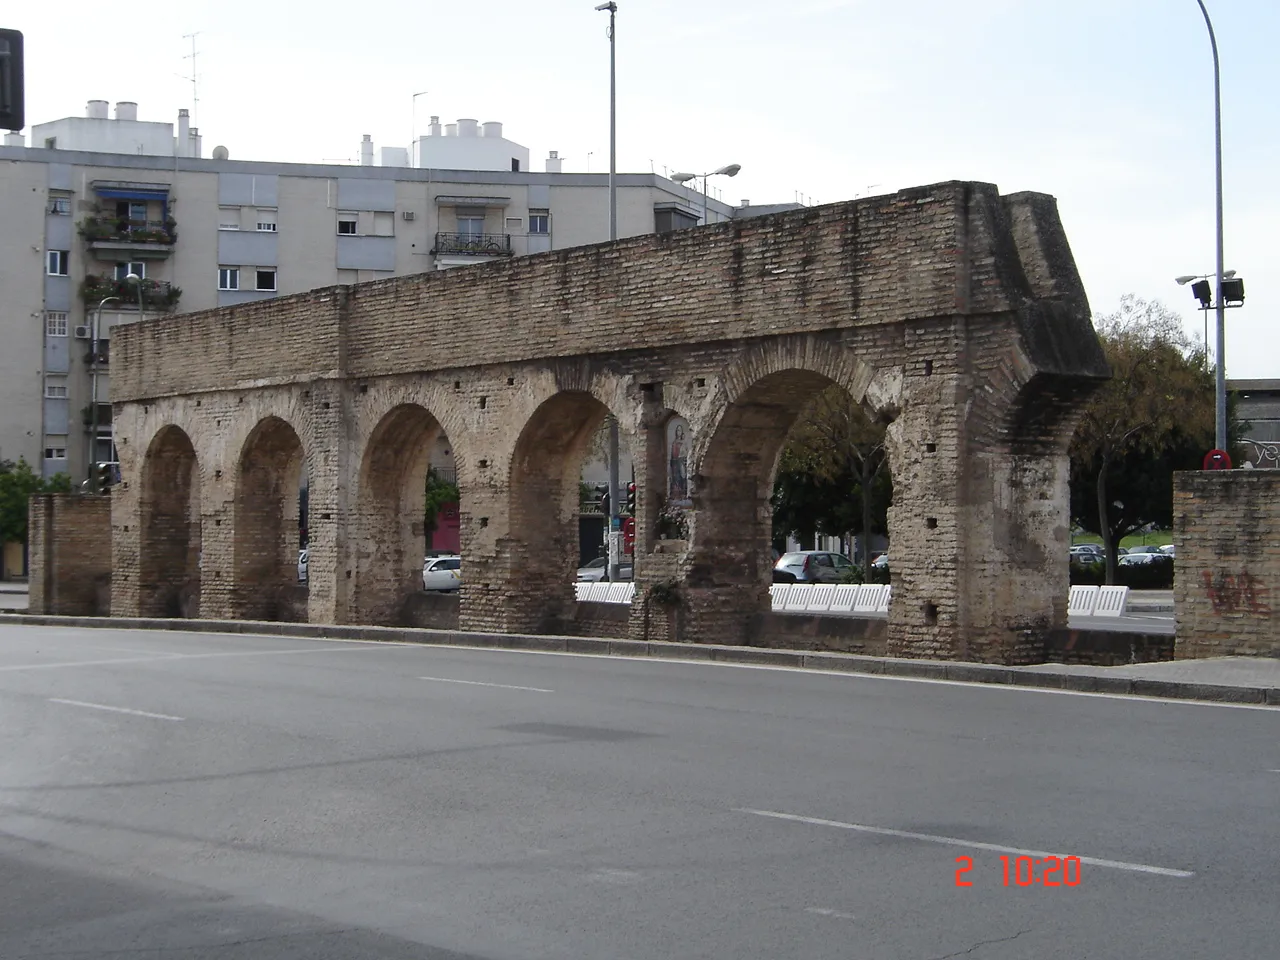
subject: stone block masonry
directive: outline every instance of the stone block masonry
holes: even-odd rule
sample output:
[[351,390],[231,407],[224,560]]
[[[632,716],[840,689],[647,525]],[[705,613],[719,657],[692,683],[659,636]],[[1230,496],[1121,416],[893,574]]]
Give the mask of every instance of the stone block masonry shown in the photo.
[[[113,346],[114,421],[124,483],[113,493],[114,609],[122,615],[194,608],[205,617],[294,617],[298,487],[306,478],[310,559],[305,609],[310,622],[391,624],[402,618],[420,579],[422,490],[432,444],[447,437],[457,471],[464,575],[457,616],[460,629],[548,632],[580,618],[573,597],[581,464],[600,421],[614,415],[635,463],[637,488],[636,597],[623,629],[630,638],[742,643],[768,611],[770,498],[778,454],[793,423],[816,393],[836,383],[889,427],[895,592],[883,643],[891,655],[1019,662],[1038,658],[1051,631],[1066,624],[1067,447],[1083,401],[1108,373],[1053,200],[1037,193],[1003,197],[988,183],[943,183],[886,196],[412,277],[401,277],[116,328]],[[668,492],[667,423],[678,415],[688,423],[689,538],[659,541],[657,518]]]
[[78,616],[106,616],[109,612],[112,567],[110,498],[106,496],[85,496],[70,494],[38,494],[30,498],[28,521],[29,565],[29,590],[28,609],[33,613]]
[[1244,655],[1280,657],[1280,469],[1179,472],[1174,477],[1174,541],[1176,553],[1174,596],[1177,641],[1174,656],[1184,658]]

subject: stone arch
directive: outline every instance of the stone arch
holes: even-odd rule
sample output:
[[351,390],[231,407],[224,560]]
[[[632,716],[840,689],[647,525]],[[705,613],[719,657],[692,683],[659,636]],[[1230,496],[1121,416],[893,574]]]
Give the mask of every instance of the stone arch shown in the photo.
[[[751,617],[770,611],[768,587],[772,579],[772,496],[779,460],[789,434],[800,415],[822,391],[836,384],[872,416],[885,421],[897,415],[900,396],[892,371],[878,372],[839,340],[793,336],[756,348],[726,372],[716,404],[693,443],[689,545],[682,567],[687,609],[685,632],[696,639],[748,635]],[[890,454],[889,470],[892,476],[895,464]]]
[[197,455],[189,435],[179,426],[170,424],[162,427],[154,434],[145,454],[141,467],[139,582],[139,615],[146,617],[194,617],[199,616],[201,564],[201,529],[200,472]]
[[301,540],[298,521],[299,491],[308,460],[302,442],[291,423],[271,414],[255,424],[242,447],[236,469],[234,505],[233,581],[232,602],[236,617],[243,619],[306,621],[306,589],[297,583],[297,558]]
[[604,402],[586,389],[561,390],[544,400],[526,420],[513,449],[509,479],[509,532],[499,551],[504,554],[508,587],[506,603],[508,630],[545,632],[557,630],[557,623],[573,615],[575,570],[578,564],[578,523],[581,468],[593,435],[611,411]]
[[446,435],[439,419],[418,403],[404,402],[393,407],[379,419],[370,434],[361,458],[358,476],[353,604],[357,622],[387,625],[407,623],[406,604],[421,591],[424,551],[427,547],[424,525],[424,491],[436,440]]

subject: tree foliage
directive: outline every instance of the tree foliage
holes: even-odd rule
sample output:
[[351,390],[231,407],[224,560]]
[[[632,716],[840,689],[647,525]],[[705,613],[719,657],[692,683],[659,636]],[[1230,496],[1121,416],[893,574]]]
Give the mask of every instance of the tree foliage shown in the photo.
[[66,473],[60,473],[45,481],[34,472],[23,457],[16,462],[0,460],[0,542],[26,542],[28,530],[28,502],[31,495],[46,492],[71,492],[70,478]]
[[456,483],[443,479],[435,469],[428,469],[425,485],[424,504],[424,529],[427,535],[435,531],[440,507],[446,504],[460,502],[460,492]]
[[[885,425],[871,422],[859,404],[840,387],[832,386],[818,395],[794,425],[780,459],[773,496],[775,536],[793,534],[805,539],[817,534],[848,537],[885,533],[892,486],[886,465]],[[869,573],[870,555],[864,549],[864,573]]]
[[1173,470],[1198,468],[1202,456],[1212,445],[1214,426],[1213,373],[1206,367],[1204,354],[1186,336],[1179,317],[1158,301],[1147,301],[1130,294],[1121,297],[1119,310],[1095,318],[1095,326],[1112,369],[1112,379],[1091,399],[1071,445],[1072,519],[1103,538],[1108,584],[1115,580],[1117,546],[1122,538],[1150,523],[1167,525],[1171,522]]

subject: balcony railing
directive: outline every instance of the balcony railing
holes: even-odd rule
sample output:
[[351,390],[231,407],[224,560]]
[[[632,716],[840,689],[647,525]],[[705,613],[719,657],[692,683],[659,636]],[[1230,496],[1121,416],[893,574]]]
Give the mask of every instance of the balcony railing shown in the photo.
[[79,234],[90,243],[118,243],[164,245],[173,245],[177,239],[176,222],[171,219],[163,221],[139,220],[109,216],[92,216],[79,223]]
[[117,280],[109,276],[90,276],[85,278],[80,287],[80,294],[87,306],[95,307],[105,298],[114,297],[123,305],[139,306],[139,291],[142,295],[142,305],[146,312],[173,312],[182,294],[181,288],[167,282],[144,279],[137,283],[126,280]]
[[512,252],[510,234],[480,234],[436,233],[435,238],[435,246],[430,254],[438,256],[458,255],[483,256],[511,256]]

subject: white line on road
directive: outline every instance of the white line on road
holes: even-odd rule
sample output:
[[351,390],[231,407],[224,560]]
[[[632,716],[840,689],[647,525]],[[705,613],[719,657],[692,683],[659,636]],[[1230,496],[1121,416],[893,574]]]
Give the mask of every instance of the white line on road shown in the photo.
[[856,919],[855,915],[848,913],[835,910],[829,908],[807,907],[804,912],[816,915],[831,918],[852,920]]
[[164,663],[187,660],[259,657],[299,654],[327,653],[370,650],[370,646],[348,647],[313,647],[301,649],[242,651],[194,654],[159,653],[155,656],[76,661],[62,661],[34,664],[24,664],[0,666],[0,673],[118,664]]
[[532,692],[553,693],[554,691],[549,689],[514,685],[463,680],[459,679],[426,676],[417,678],[421,680],[470,685]]
[[181,721],[185,718],[138,710],[59,698],[50,698],[49,702],[105,711],[149,718],[173,721]]
[[1038,850],[1026,849],[949,837],[925,834],[770,811],[746,808],[734,808],[735,812],[747,813],[763,817],[837,828],[871,834],[895,837],[973,849],[977,849],[1038,858],[1076,856],[1082,864],[1127,871],[1182,878],[1193,877],[1195,872],[1135,863]]

